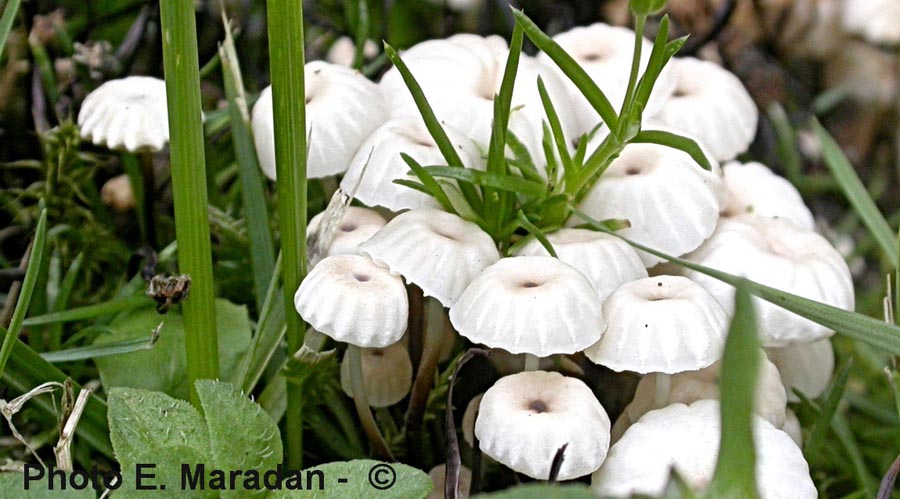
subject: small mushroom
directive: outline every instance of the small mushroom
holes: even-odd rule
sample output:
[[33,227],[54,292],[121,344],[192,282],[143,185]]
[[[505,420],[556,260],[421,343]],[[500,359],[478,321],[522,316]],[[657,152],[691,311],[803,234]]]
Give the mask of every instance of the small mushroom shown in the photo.
[[[412,365],[406,345],[402,341],[383,348],[361,348],[361,362],[364,385],[368,403],[372,407],[388,407],[402,401],[410,391],[412,383]],[[340,374],[341,387],[346,395],[353,398],[353,392],[351,378],[349,356],[345,356],[341,363]]]
[[101,199],[104,204],[111,207],[117,212],[127,212],[135,207],[135,196],[129,179],[126,174],[121,174],[107,180],[101,188]]
[[[352,206],[346,208],[325,256],[332,256],[342,254],[359,254],[358,246],[369,239],[387,223],[384,217],[374,210]],[[307,235],[312,236],[317,235],[325,212],[321,212],[311,219],[307,227]]]
[[900,43],[900,4],[894,0],[843,0],[842,27],[849,33],[860,35],[868,41],[876,44],[893,45]]
[[[393,182],[399,179],[418,181],[418,177],[410,173],[410,166],[401,158],[401,153],[406,154],[424,166],[447,165],[443,155],[420,119],[408,117],[388,121],[375,130],[358,149],[341,183],[341,188],[361,202],[369,206],[381,206],[396,212],[407,209],[438,208],[439,204],[433,197],[408,187]],[[444,129],[451,141],[455,146],[464,166],[482,171],[486,166],[475,143],[446,124]]]
[[[554,40],[580,65],[603,92],[616,110],[621,108],[627,89],[635,44],[635,32],[627,28],[598,23],[585,27],[577,27],[554,36]],[[577,134],[587,134],[601,121],[599,115],[579,90],[546,54],[542,53],[537,58],[545,64],[554,69],[564,83],[575,112],[578,128]],[[650,117],[659,110],[676,88],[676,74],[667,66],[659,75],[644,114]],[[640,68],[641,73],[646,69],[653,44],[645,38],[642,42]]]
[[[328,63],[348,67],[352,67],[356,53],[356,48],[353,40],[347,36],[343,36],[334,41],[326,54],[325,59]],[[371,59],[375,57],[378,53],[378,47],[374,41],[367,39],[364,44],[363,51],[364,58]]]
[[[721,436],[720,402],[713,400],[700,400],[689,405],[677,404],[649,412],[627,430],[621,439],[613,445],[603,466],[592,475],[592,489],[600,497],[630,497],[637,494],[657,497],[663,494],[673,468],[692,490],[701,492],[709,486],[714,474]],[[754,445],[756,452],[755,472],[757,488],[762,499],[816,499],[818,495],[803,454],[788,434],[776,428],[763,418],[756,416],[753,420]]]
[[606,412],[587,385],[575,378],[565,377],[558,373],[539,371],[528,371],[501,378],[483,396],[475,425],[475,433],[480,442],[480,448],[486,455],[516,471],[536,479],[548,480],[552,462],[556,453],[562,446],[567,445],[558,476],[558,480],[569,480],[594,472],[603,462],[608,451],[610,422]]
[[770,360],[778,367],[782,381],[787,391],[788,400],[792,402],[800,402],[799,397],[794,393],[795,389],[811,399],[817,398],[824,393],[829,384],[834,371],[835,359],[830,340],[826,338],[815,342],[793,344],[778,348],[767,348],[767,354]]
[[786,415],[785,422],[782,428],[783,431],[789,435],[799,448],[803,449],[803,438],[802,427],[798,418],[794,412],[790,409],[786,409]]
[[354,255],[338,255],[325,258],[312,269],[300,285],[294,297],[295,308],[302,318],[315,329],[336,340],[367,348],[382,348],[400,341],[407,327],[408,313],[408,302],[406,289],[400,277],[392,275],[383,267],[362,256]]
[[713,296],[699,285],[686,278],[677,276],[656,276],[633,281],[618,288],[604,303],[603,307],[609,326],[597,342],[585,350],[585,355],[592,361],[618,371],[632,371],[640,373],[657,372],[671,374],[705,368],[720,359],[727,331],[727,315]]
[[115,150],[133,153],[145,153],[159,152],[167,146],[169,139],[169,131],[165,82],[157,78],[141,76],[132,76],[126,78],[107,81],[87,96],[82,104],[78,117],[81,137],[99,145]]
[[452,306],[472,280],[485,268],[497,261],[500,256],[493,240],[475,224],[449,213],[433,209],[419,209],[406,212],[396,217],[370,239],[359,247],[360,252],[379,264],[384,265],[394,274],[402,275],[407,281],[420,287],[425,295],[433,297],[446,307]]
[[[642,278],[647,277],[647,272],[637,252],[629,245],[617,237],[600,232],[582,229],[566,228],[546,235],[560,260],[572,266],[584,274],[597,292],[601,301],[605,299],[622,284]],[[533,240],[517,251],[516,256],[550,256],[539,240]]]
[[803,230],[812,231],[815,225],[813,215],[803,202],[802,198],[796,188],[785,179],[775,174],[763,164],[754,162],[744,164],[734,161],[726,164],[722,170],[727,193],[727,201],[723,211],[723,216],[732,216],[751,212],[759,215],[785,218],[790,220]]
[[[758,216],[750,214],[722,219],[713,235],[686,259],[714,269],[741,276],[771,287],[846,310],[854,310],[854,290],[849,268],[841,255],[819,234],[801,229],[788,220]],[[773,304],[754,297],[758,331],[765,347],[775,347],[819,340],[834,334],[831,330]],[[685,270],[685,275],[704,287],[713,295],[730,315],[733,311],[734,287],[693,270]]]
[[671,61],[678,79],[676,90],[662,108],[653,118],[677,130],[683,131],[699,139],[719,161],[731,160],[748,148],[756,134],[759,113],[753,100],[741,82],[736,76],[714,63],[692,58],[682,58]]
[[[683,255],[697,248],[715,229],[725,192],[722,181],[717,172],[704,170],[687,154],[679,150],[655,144],[634,143],[626,146],[618,158],[614,160],[580,205],[580,209],[588,215],[598,220],[615,218],[628,220],[631,226],[618,232],[625,237],[674,256]],[[645,267],[650,267],[662,261],[658,257],[638,251]],[[572,217],[568,224],[578,223],[579,219]]]
[[503,349],[512,353],[525,353],[540,357],[556,354],[571,354],[582,350],[596,342],[606,327],[600,300],[587,278],[573,267],[555,258],[539,256],[520,256],[502,259],[484,270],[465,290],[450,310],[449,317],[455,329],[472,342]]
[[[353,156],[359,147],[371,133],[387,119],[387,109],[377,86],[359,73],[349,68],[320,61],[313,61],[305,65],[306,126],[308,137],[307,177],[319,178],[343,173],[348,167]],[[272,86],[263,89],[252,111],[251,122],[260,166],[267,177],[275,181],[276,170]]]

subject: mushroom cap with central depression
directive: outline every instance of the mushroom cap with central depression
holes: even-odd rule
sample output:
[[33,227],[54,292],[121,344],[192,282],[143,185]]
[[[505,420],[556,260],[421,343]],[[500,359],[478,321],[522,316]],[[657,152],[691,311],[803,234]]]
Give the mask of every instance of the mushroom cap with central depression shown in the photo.
[[606,327],[600,300],[587,278],[573,267],[555,258],[538,256],[523,256],[502,259],[482,272],[468,287],[450,311],[450,320],[456,330],[471,341],[494,348],[501,348],[512,353],[527,353],[541,357],[557,354],[570,354],[583,350],[598,340]]
[[140,76],[134,76],[126,78],[108,81],[89,94],[83,102],[78,117],[81,137],[99,145],[115,150],[121,150],[133,153],[161,151],[169,143],[169,130],[165,81],[156,78]]

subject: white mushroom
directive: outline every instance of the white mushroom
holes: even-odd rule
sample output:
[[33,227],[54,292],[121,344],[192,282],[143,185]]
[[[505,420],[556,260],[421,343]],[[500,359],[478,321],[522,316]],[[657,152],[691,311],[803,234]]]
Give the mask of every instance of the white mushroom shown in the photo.
[[[409,392],[412,384],[412,365],[406,345],[402,341],[383,348],[361,348],[361,363],[364,385],[367,401],[371,407],[387,407],[395,404],[404,399]],[[352,398],[353,394],[351,379],[349,356],[345,356],[341,363],[340,374],[340,383],[345,394]]]
[[725,185],[728,192],[727,201],[722,213],[727,216],[749,213],[772,217],[780,217],[788,219],[804,230],[811,231],[815,226],[813,216],[795,187],[785,179],[775,174],[763,164],[754,162],[743,164],[736,162],[728,162],[722,169]]
[[[346,209],[333,237],[326,256],[332,256],[342,254],[359,254],[358,246],[369,239],[387,223],[384,217],[374,210],[351,206]],[[307,227],[307,236],[317,236],[325,212],[321,212],[312,218]]]
[[484,395],[485,394],[481,393],[472,398],[466,406],[461,423],[461,428],[463,436],[463,440],[471,447],[474,447],[475,424],[479,410],[479,406]]
[[863,36],[866,40],[878,44],[895,45],[900,43],[900,4],[894,0],[843,0],[842,25],[846,31]]
[[402,275],[407,281],[420,287],[425,296],[432,296],[446,307],[452,306],[472,280],[485,268],[501,258],[493,240],[475,224],[449,213],[432,209],[420,209],[404,213],[394,218],[368,241],[360,246],[360,252],[368,256],[378,263],[387,266],[393,274]]
[[[750,215],[722,219],[713,235],[699,248],[685,258],[699,264],[732,274],[738,275],[768,286],[846,310],[854,310],[854,289],[849,269],[842,257],[823,237],[813,232],[803,231],[787,220]],[[825,338],[833,334],[829,329],[775,305],[754,297],[758,330],[765,346],[782,346],[796,342],[809,342]],[[733,311],[734,287],[698,272],[685,269],[685,275],[702,285],[714,296],[730,315]]]
[[[682,255],[696,249],[715,229],[724,195],[724,186],[716,170],[712,172],[703,169],[687,154],[679,150],[655,144],[634,143],[626,146],[619,157],[613,161],[581,203],[580,209],[597,220],[616,218],[629,220],[631,226],[618,232],[624,237],[674,256]],[[646,267],[650,267],[660,262],[659,258],[644,252],[638,252]],[[572,216],[568,224],[577,224],[581,220]]]
[[[387,119],[387,109],[378,87],[359,73],[349,68],[314,60],[305,66],[306,125],[308,137],[307,177],[312,178],[326,177],[344,172],[359,147],[371,133]],[[274,180],[276,175],[275,147],[272,90],[271,86],[263,90],[253,108],[251,121],[256,149],[260,166],[267,177]]]
[[157,78],[140,76],[132,76],[126,78],[107,81],[87,96],[82,104],[78,117],[81,137],[97,145],[101,145],[111,149],[134,153],[157,152],[165,148],[169,140],[169,131],[165,82]]
[[325,258],[311,270],[299,287],[294,297],[295,308],[302,318],[315,329],[338,341],[342,341],[361,347],[382,348],[399,341],[406,329],[408,317],[408,302],[406,289],[401,278],[390,274],[386,269],[361,256],[355,255],[338,255]]
[[455,329],[472,342],[506,350],[512,353],[526,353],[543,358],[553,354],[571,354],[582,350],[596,342],[606,327],[600,301],[586,277],[574,268],[555,258],[536,256],[522,256],[502,259],[482,272],[466,289],[450,310],[449,317]]
[[752,98],[737,77],[714,63],[692,58],[674,59],[671,63],[678,76],[677,88],[672,96],[654,117],[674,129],[683,131],[700,139],[718,161],[729,160],[746,151],[756,135],[758,111]]
[[[611,448],[604,464],[592,477],[592,490],[601,497],[631,497],[634,493],[656,497],[663,493],[673,467],[693,490],[702,491],[708,487],[713,477],[721,438],[721,422],[719,401],[701,400],[690,405],[676,404],[646,414],[625,432],[624,436]],[[818,495],[802,453],[789,435],[773,426],[763,418],[755,417],[753,421],[754,446],[756,451],[756,482],[761,499],[816,499]]]
[[[329,63],[348,67],[352,67],[356,54],[356,47],[354,41],[347,36],[343,36],[334,41],[326,54],[325,59]],[[373,40],[367,39],[364,44],[363,50],[363,54],[366,59],[374,58],[378,53],[378,47]]]
[[[577,27],[557,35],[553,38],[586,72],[604,93],[617,112],[621,108],[627,88],[632,62],[635,43],[635,32],[629,29],[597,23],[586,27]],[[578,134],[588,133],[602,120],[581,92],[546,54],[541,53],[538,58],[548,66],[553,68],[564,82],[576,114],[578,129]],[[658,111],[675,90],[676,82],[676,74],[667,66],[659,76],[652,92],[651,97],[644,112],[646,116],[651,116]],[[640,67],[641,75],[646,68],[653,44],[645,38],[642,42],[642,49]]]
[[786,409],[786,418],[782,430],[789,435],[799,448],[803,448],[803,438],[802,427],[798,418],[794,412],[790,409]]
[[[600,232],[582,229],[565,228],[547,235],[548,239],[560,260],[574,267],[585,275],[597,292],[601,301],[605,299],[622,284],[642,278],[647,277],[647,272],[637,252],[620,238]],[[516,256],[550,256],[539,240],[533,240],[517,251]]]
[[603,306],[609,326],[599,341],[585,350],[585,355],[594,362],[618,371],[628,370],[641,373],[658,372],[671,374],[704,368],[718,360],[721,356],[727,329],[727,317],[725,311],[707,291],[687,278],[675,276],[657,276],[625,283],[607,299]]
[[767,348],[767,354],[770,360],[778,367],[782,381],[787,391],[789,401],[797,402],[801,399],[794,393],[795,389],[811,399],[815,399],[824,393],[829,384],[834,371],[835,361],[834,353],[829,339],[824,339],[814,342],[793,344],[778,348]]
[[127,174],[121,174],[107,180],[103,185],[101,189],[101,199],[104,204],[111,207],[117,212],[126,212],[135,208],[135,198],[133,188]]
[[[397,184],[393,180],[403,179],[420,182],[418,178],[410,172],[410,166],[401,158],[401,152],[406,154],[423,166],[446,165],[446,161],[422,121],[417,118],[407,117],[392,120],[382,125],[369,136],[356,153],[341,183],[341,188],[367,206],[381,206],[393,211],[422,208],[436,208],[440,206],[433,197],[408,187]],[[485,163],[475,142],[445,124],[444,129],[457,151],[465,167],[483,170]]]
[[475,433],[485,454],[516,471],[537,479],[548,479],[553,458],[562,445],[567,445],[558,480],[569,480],[591,473],[603,463],[608,450],[610,422],[606,412],[589,388],[580,380],[545,371],[529,371],[501,378],[483,396],[475,426]]

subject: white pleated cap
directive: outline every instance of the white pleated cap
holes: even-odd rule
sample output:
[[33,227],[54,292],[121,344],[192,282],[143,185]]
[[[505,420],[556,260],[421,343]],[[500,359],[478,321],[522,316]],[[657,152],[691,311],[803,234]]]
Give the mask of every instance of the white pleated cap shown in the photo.
[[[358,72],[346,67],[321,61],[313,61],[305,65],[306,130],[308,137],[307,178],[319,178],[343,173],[359,147],[373,131],[387,120],[387,109],[378,87]],[[251,120],[255,144],[260,166],[267,177],[275,181],[276,170],[272,90],[271,85],[263,90],[253,108]]]
[[834,371],[835,359],[830,340],[826,338],[815,342],[793,344],[778,348],[767,348],[767,354],[770,360],[778,367],[782,381],[787,392],[788,400],[792,402],[800,402],[799,397],[794,393],[795,389],[811,399],[817,398],[824,393],[829,384]]
[[[638,493],[656,497],[664,492],[673,467],[693,490],[701,492],[708,487],[713,477],[721,438],[720,403],[713,400],[701,400],[690,405],[676,404],[646,414],[626,431],[623,437],[611,448],[604,464],[592,477],[592,489],[600,497],[626,498]],[[754,447],[756,451],[756,483],[761,499],[814,499],[819,497],[802,453],[789,435],[757,416],[753,418]]]
[[570,354],[583,350],[598,340],[606,327],[600,300],[587,278],[573,267],[555,258],[538,256],[506,257],[484,270],[469,286],[451,309],[449,315],[452,324],[459,333],[475,343],[503,349],[512,353],[527,353],[541,357],[557,354]]
[[[384,217],[376,211],[371,209],[351,206],[346,208],[325,256],[332,256],[342,254],[359,254],[358,246],[369,239],[387,223]],[[322,220],[326,212],[321,212],[312,218],[307,227],[307,236],[314,236],[319,231]]]
[[702,287],[686,278],[677,276],[656,276],[625,283],[604,302],[604,312],[609,325],[600,340],[585,350],[585,355],[594,362],[618,371],[632,371],[640,373],[658,372],[671,374],[704,368],[721,358],[728,325],[726,313],[714,298]]
[[360,251],[378,263],[384,265],[395,275],[402,275],[407,281],[420,287],[425,295],[433,297],[447,307],[452,306],[472,280],[485,268],[499,260],[500,256],[493,240],[475,224],[450,213],[434,209],[417,209],[398,215],[368,241],[360,246]]
[[[618,232],[624,237],[674,256],[683,255],[697,248],[715,229],[725,192],[717,164],[712,171],[705,170],[684,152],[661,145],[636,143],[626,146],[618,158],[613,161],[581,203],[580,210],[597,220],[616,218],[629,220],[631,226]],[[639,255],[647,268],[663,260],[640,250]],[[580,223],[580,219],[571,216],[569,224]]]
[[[421,120],[413,117],[403,117],[386,122],[373,132],[359,148],[341,182],[341,188],[361,202],[369,206],[380,206],[393,211],[423,208],[438,208],[439,204],[432,196],[393,182],[401,179],[420,182],[417,176],[411,173],[409,165],[401,158],[401,152],[406,154],[423,166],[447,165],[446,160]],[[444,125],[444,129],[465,167],[480,170],[485,169],[485,163],[477,146],[473,141],[448,125]]]
[[401,278],[390,274],[387,270],[365,257],[356,255],[337,255],[325,258],[312,269],[300,285],[294,297],[294,305],[301,317],[315,329],[337,341],[345,342],[361,347],[385,347],[399,341],[406,329],[408,317],[408,301],[406,289]]
[[727,70],[712,62],[691,58],[677,58],[669,63],[677,74],[677,86],[674,93],[653,118],[699,139],[719,161],[731,160],[748,148],[756,135],[759,113],[755,103],[739,79]]
[[125,78],[107,81],[88,95],[83,102],[77,119],[82,138],[110,149],[134,153],[143,152],[158,152],[165,148],[169,141],[169,130],[165,82],[157,78],[141,76],[133,76]]
[[[412,383],[412,365],[406,345],[402,341],[383,348],[364,348],[360,350],[364,387],[368,403],[371,407],[387,407],[402,401],[410,391]],[[340,381],[342,389],[347,396],[353,398],[353,391],[350,370],[349,356],[345,355],[340,367]]]
[[[819,234],[801,229],[788,220],[750,215],[722,219],[713,235],[699,248],[685,258],[694,262],[732,274],[742,276],[759,283],[846,310],[853,311],[855,297],[850,271],[841,254]],[[811,342],[831,336],[834,332],[827,328],[761,299],[753,297],[757,326],[764,346],[784,346],[791,343]],[[734,305],[734,287],[708,276],[686,269],[684,274],[708,290],[731,316]]]
[[724,217],[747,213],[753,213],[764,216],[785,218],[792,221],[799,227],[808,231],[814,230],[815,225],[812,213],[805,205],[799,192],[790,182],[774,173],[762,163],[752,162],[744,164],[734,161],[724,165],[722,170],[727,193],[727,201],[723,211]]
[[529,371],[500,378],[483,396],[475,426],[475,433],[480,442],[480,448],[488,456],[516,471],[536,479],[548,479],[553,458],[560,447],[567,444],[558,480],[569,480],[591,473],[602,464],[608,451],[610,422],[606,412],[589,388],[582,381],[553,372]]
[[[565,228],[546,235],[560,260],[574,267],[587,277],[597,292],[601,301],[605,299],[622,284],[648,276],[647,272],[637,252],[620,238],[600,232],[583,229]],[[516,256],[550,256],[539,240],[533,240],[517,251]]]
[[843,28],[850,33],[860,35],[867,40],[876,44],[895,45],[900,43],[900,4],[893,0],[845,0],[841,3],[843,8],[841,17]]

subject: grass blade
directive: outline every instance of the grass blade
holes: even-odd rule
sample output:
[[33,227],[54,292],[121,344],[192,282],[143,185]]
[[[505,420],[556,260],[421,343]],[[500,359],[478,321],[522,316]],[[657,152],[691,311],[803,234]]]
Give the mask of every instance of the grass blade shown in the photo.
[[819,122],[813,119],[812,126],[822,146],[823,157],[826,164],[850,203],[892,264],[895,265],[898,260],[898,239],[884,217],[880,212],[856,173],[853,167],[836,142]]
[[529,220],[522,210],[519,210],[518,215],[518,219],[522,227],[526,229],[535,239],[537,239],[547,252],[554,258],[558,258],[558,256],[549,240],[547,238],[545,234]]
[[535,198],[543,198],[546,194],[546,186],[537,182],[514,176],[461,168],[438,166],[426,166],[423,170],[435,177],[453,178],[460,181],[510,192],[520,193]]
[[[452,204],[440,184],[436,181],[431,173],[419,164],[416,160],[404,153],[401,153],[401,157],[407,164],[415,175],[418,177],[422,184],[428,191],[428,193],[436,199],[446,211],[454,212]],[[458,169],[454,167],[448,167],[451,169]]]
[[844,366],[830,387],[825,398],[825,402],[817,416],[809,438],[804,447],[804,455],[808,461],[813,462],[818,455],[824,442],[829,429],[845,390],[849,377],[850,370],[852,366],[852,359]]
[[241,387],[246,393],[251,393],[263,375],[270,361],[280,347],[286,331],[284,299],[279,283],[279,277],[281,272],[282,260],[280,256],[276,263],[260,315],[257,328],[235,381],[236,385]]
[[40,354],[41,358],[50,363],[70,362],[129,353],[137,351],[153,349],[159,337],[159,330],[162,328],[156,328],[148,339],[143,339],[131,340],[99,345],[94,345],[74,348],[52,352],[45,352]]
[[716,469],[710,489],[710,497],[758,497],[755,481],[755,452],[752,428],[755,387],[759,371],[761,352],[751,298],[744,287],[738,287],[735,299],[735,312],[726,341],[722,362],[722,369],[720,385],[721,397],[721,442]]
[[2,56],[6,41],[10,32],[21,3],[21,0],[9,0],[6,4],[3,13],[0,17],[0,56]]
[[538,87],[540,96],[548,121],[549,126],[551,130],[553,139],[567,178],[576,173],[571,156],[568,149],[568,142],[566,138],[557,112],[546,90],[543,80],[539,76],[538,81]]
[[191,276],[191,293],[182,306],[185,330],[192,333],[185,336],[189,384],[192,404],[199,405],[193,381],[200,379],[217,379],[219,374],[218,346],[215,315],[211,244],[209,230],[205,151],[200,96],[199,66],[195,12],[192,3],[179,0],[160,0],[160,18],[163,35],[163,55],[170,134],[170,153],[179,271]]
[[9,332],[5,337],[0,352],[0,376],[4,371],[5,367],[13,348],[14,341],[19,335],[26,314],[28,310],[42,264],[45,251],[47,231],[47,210],[43,209],[36,227],[36,232],[28,254],[28,261],[24,278],[10,323]]
[[697,143],[693,139],[665,131],[653,130],[643,130],[636,135],[632,141],[634,143],[649,143],[666,146],[680,150],[690,155],[692,159],[702,167],[708,171],[712,171],[712,166],[707,157]]
[[125,311],[148,306],[153,302],[148,297],[141,295],[111,300],[100,304],[74,308],[64,311],[50,313],[32,317],[24,320],[23,326],[35,326],[91,319],[101,316],[114,314]]
[[[305,96],[303,4],[294,0],[267,0],[267,12],[272,91],[273,99],[279,214],[281,233],[283,290],[288,356],[298,351],[303,344],[304,328],[293,306],[293,295],[306,273],[307,261],[306,244],[307,202],[306,153],[307,147],[305,100],[297,96]],[[291,385],[287,392],[286,431],[286,464],[293,469],[302,469],[303,450],[302,387]]]

